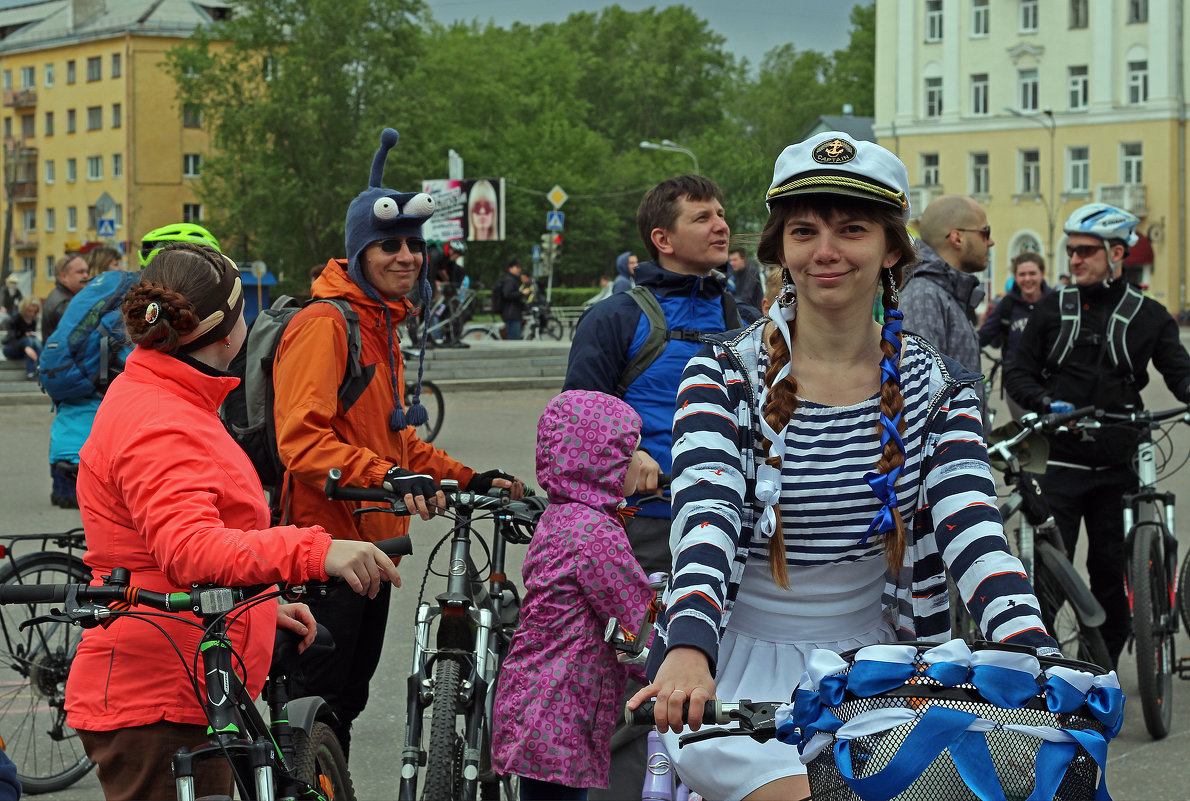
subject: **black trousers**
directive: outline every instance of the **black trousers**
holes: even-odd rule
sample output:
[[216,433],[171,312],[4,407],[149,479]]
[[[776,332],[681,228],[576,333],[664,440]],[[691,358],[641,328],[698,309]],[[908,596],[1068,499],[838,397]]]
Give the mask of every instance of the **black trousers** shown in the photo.
[[1137,489],[1137,478],[1128,467],[1092,471],[1051,465],[1040,479],[1040,485],[1060,530],[1068,553],[1073,557],[1081,522],[1088,532],[1087,567],[1092,593],[1105,610],[1106,620],[1100,628],[1114,667],[1131,631],[1131,615],[1126,595],[1124,578],[1125,564],[1122,496]]
[[[608,789],[590,789],[588,795],[589,801],[621,801],[640,797],[644,781],[647,759],[647,734],[649,729],[645,726],[627,727],[619,723],[612,739],[611,765]],[[672,558],[669,546],[670,518],[635,517],[628,521],[626,532],[635,557],[646,574],[657,572],[669,573],[672,569]],[[643,686],[630,681],[620,707]]]
[[335,649],[328,654],[300,656],[292,677],[293,685],[292,697],[320,696],[328,702],[338,719],[334,729],[345,755],[349,755],[351,725],[365,708],[369,694],[369,684],[380,660],[389,610],[391,585],[385,581],[374,599],[357,594],[345,585],[339,585],[324,599],[307,600],[315,619],[330,630],[335,640]]

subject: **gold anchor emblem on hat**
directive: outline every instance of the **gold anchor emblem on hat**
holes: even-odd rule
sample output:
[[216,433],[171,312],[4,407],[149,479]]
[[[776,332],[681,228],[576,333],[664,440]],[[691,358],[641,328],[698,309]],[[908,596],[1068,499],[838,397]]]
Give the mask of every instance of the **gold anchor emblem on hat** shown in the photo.
[[856,154],[855,149],[850,143],[840,138],[836,138],[822,143],[813,150],[813,159],[819,163],[830,164],[844,163],[854,158]]

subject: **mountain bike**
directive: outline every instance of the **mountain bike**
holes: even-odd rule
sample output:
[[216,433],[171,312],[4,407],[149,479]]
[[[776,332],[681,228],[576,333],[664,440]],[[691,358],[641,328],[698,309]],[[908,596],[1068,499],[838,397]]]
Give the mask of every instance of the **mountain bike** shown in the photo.
[[1169,474],[1169,435],[1164,425],[1180,422],[1190,424],[1190,405],[1159,412],[1138,411],[1121,413],[1096,411],[1093,426],[1128,426],[1138,433],[1133,466],[1138,478],[1138,491],[1124,495],[1125,577],[1129,602],[1132,610],[1132,642],[1135,647],[1139,690],[1146,728],[1155,740],[1169,735],[1172,715],[1172,683],[1175,673],[1183,677],[1190,676],[1190,670],[1176,659],[1175,638],[1178,628],[1178,605],[1175,601],[1178,543],[1176,538],[1175,497],[1173,493],[1157,491],[1158,473]]
[[550,340],[557,341],[561,340],[563,333],[563,326],[561,322],[551,315],[549,304],[537,304],[526,310],[522,335],[523,340]]
[[[398,795],[399,801],[415,801],[421,779],[423,801],[471,801],[478,796],[485,799],[518,798],[511,777],[496,776],[490,764],[493,707],[500,670],[519,619],[520,599],[518,588],[504,572],[507,544],[527,545],[547,501],[532,495],[518,501],[460,490],[455,481],[441,481],[447,507],[439,513],[454,520],[453,529],[441,538],[430,554],[420,589],[414,623],[414,650],[412,672],[408,680],[407,710]],[[373,513],[409,514],[398,495],[381,488],[340,487],[334,470],[327,484],[327,498],[384,504],[356,510],[356,514]],[[445,589],[430,602],[424,599],[430,575],[445,579]],[[445,573],[434,571],[434,556],[449,542],[449,566]],[[473,526],[478,519],[492,521],[494,532],[490,546]],[[475,564],[471,552],[473,542],[482,550],[487,564]]]
[[[6,752],[16,765],[25,793],[34,794],[63,790],[87,774],[95,765],[86,755],[75,731],[65,724],[65,682],[81,633],[68,626],[50,626],[21,630],[20,624],[25,619],[17,608],[0,606],[0,633],[3,637],[3,650],[0,654],[0,732]],[[0,536],[0,557],[6,560],[0,568],[0,589],[28,584],[89,582],[92,577],[81,556],[86,547],[82,527],[59,533]],[[35,605],[25,610],[36,616],[49,609]],[[17,555],[30,545],[37,550]]]
[[1048,442],[1042,434],[1060,429],[1066,424],[1094,413],[1093,406],[1067,413],[1025,416],[1020,422],[1012,421],[990,432],[988,450],[992,466],[1003,472],[1005,484],[1011,491],[999,509],[1007,532],[1015,516],[1017,525],[1013,531],[1017,553],[1034,586],[1043,620],[1065,654],[1076,655],[1080,660],[1102,666],[1111,666],[1111,658],[1099,628],[1105,621],[1105,612],[1071,561],[1059,529],[1039,486],[1037,475],[1044,473],[1048,454]]
[[[138,605],[163,612],[203,631],[202,640],[187,668],[191,688],[207,716],[209,739],[205,744],[179,750],[171,760],[179,801],[195,801],[195,764],[206,759],[226,759],[231,766],[239,797],[256,801],[276,799],[353,799],[353,791],[346,761],[327,720],[333,719],[329,706],[319,697],[288,699],[288,668],[297,658],[297,636],[279,629],[279,642],[264,690],[271,720],[267,723],[250,699],[244,697],[243,686],[234,668],[243,661],[229,645],[228,632],[233,621],[250,607],[282,597],[290,601],[326,593],[336,580],[285,586],[279,590],[269,586],[246,588],[194,585],[189,592],[154,593],[131,584],[131,571],[115,567],[100,586],[78,583],[0,585],[0,604],[31,615],[20,628],[43,628],[53,632],[106,625],[123,616],[152,621],[158,614],[134,610]],[[376,544],[393,557],[412,552],[407,536]],[[44,609],[43,604],[61,604],[61,608]]]
[[[416,427],[419,440],[428,443],[432,442],[441,430],[444,418],[444,396],[439,386],[427,379],[422,379],[421,386],[420,402],[425,408],[428,415],[427,423]],[[416,374],[410,375],[409,371],[417,367],[417,353],[402,349],[402,353],[406,366],[406,379],[412,377],[414,380],[406,380],[403,398],[406,410],[409,408],[415,387]]]

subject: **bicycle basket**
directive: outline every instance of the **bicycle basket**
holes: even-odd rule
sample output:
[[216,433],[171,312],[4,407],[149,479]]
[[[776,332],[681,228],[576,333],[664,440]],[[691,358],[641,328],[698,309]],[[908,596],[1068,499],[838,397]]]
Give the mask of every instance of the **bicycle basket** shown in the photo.
[[870,646],[841,654],[820,650],[812,652],[792,703],[777,711],[778,739],[798,746],[815,801],[852,801],[856,799],[897,799],[901,801],[1019,801],[1108,799],[1105,777],[1107,742],[1116,735],[1122,722],[1123,696],[1116,675],[1084,663],[1039,657],[1011,646],[984,643],[972,650],[960,639],[945,644],[915,643]]

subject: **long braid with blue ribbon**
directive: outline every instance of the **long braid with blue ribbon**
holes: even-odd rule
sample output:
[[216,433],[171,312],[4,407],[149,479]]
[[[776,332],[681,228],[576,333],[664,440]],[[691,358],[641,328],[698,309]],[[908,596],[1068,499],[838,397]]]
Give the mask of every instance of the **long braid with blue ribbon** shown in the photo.
[[882,505],[859,543],[865,544],[873,533],[895,537],[893,548],[885,548],[890,568],[898,568],[903,557],[904,539],[903,522],[899,512],[896,485],[904,464],[905,448],[902,437],[903,423],[903,402],[900,398],[901,382],[899,367],[902,348],[901,335],[904,314],[896,306],[899,299],[892,269],[886,271],[887,279],[884,320],[881,332],[883,357],[880,362],[881,378],[881,397],[879,413],[881,456],[876,470],[865,475],[865,479]]

